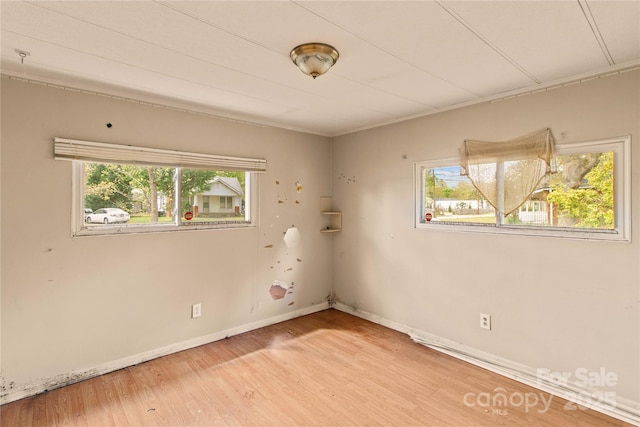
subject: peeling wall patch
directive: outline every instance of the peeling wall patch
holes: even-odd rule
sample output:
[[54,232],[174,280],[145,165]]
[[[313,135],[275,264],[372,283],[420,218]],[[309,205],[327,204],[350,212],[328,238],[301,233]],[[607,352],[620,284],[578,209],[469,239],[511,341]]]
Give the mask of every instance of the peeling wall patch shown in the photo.
[[270,288],[269,292],[273,300],[276,300],[284,298],[286,294],[288,289],[288,285],[284,282],[278,280],[274,280]]
[[301,236],[299,230],[295,227],[290,227],[286,232],[284,238],[285,244],[286,244],[288,248],[297,247],[300,242]]

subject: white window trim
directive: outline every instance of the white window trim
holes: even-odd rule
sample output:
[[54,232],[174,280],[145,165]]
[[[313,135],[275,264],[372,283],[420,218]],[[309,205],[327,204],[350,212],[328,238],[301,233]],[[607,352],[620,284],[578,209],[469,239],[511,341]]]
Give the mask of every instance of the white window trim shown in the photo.
[[[258,213],[256,199],[258,194],[257,183],[257,173],[266,172],[266,160],[262,159],[234,157],[142,147],[61,138],[55,137],[54,142],[54,157],[58,160],[72,161],[72,209],[71,230],[72,236],[102,235],[213,229],[244,228],[255,227]],[[177,172],[176,183],[176,192],[180,195],[181,170],[195,168],[218,170],[242,171],[246,173],[245,184],[245,222],[190,222],[183,220],[178,212],[174,212],[175,223],[111,225],[94,228],[86,227],[84,220],[84,162],[119,163],[137,165],[150,165],[162,167],[175,167]]]
[[614,207],[616,223],[613,230],[535,227],[530,226],[458,223],[424,223],[422,217],[422,207],[424,203],[424,196],[422,171],[426,168],[449,166],[458,164],[459,158],[451,158],[429,161],[414,162],[414,225],[416,229],[432,230],[454,232],[471,232],[556,237],[563,238],[631,242],[631,135],[594,141],[555,145],[555,155],[566,155],[580,153],[612,151],[614,155]]

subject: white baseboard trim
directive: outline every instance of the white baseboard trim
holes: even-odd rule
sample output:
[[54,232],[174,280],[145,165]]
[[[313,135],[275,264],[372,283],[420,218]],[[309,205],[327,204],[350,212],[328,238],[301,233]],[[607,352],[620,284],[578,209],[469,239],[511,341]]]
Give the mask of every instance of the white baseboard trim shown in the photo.
[[36,384],[26,384],[22,386],[14,384],[10,390],[0,396],[0,405],[48,391],[121,369],[125,368],[174,353],[203,345],[257,329],[306,315],[325,310],[329,308],[329,302],[324,302],[287,313],[220,331],[135,355],[108,362],[92,368],[75,371],[44,380]]
[[[640,403],[618,396],[613,399],[607,399],[600,397],[589,398],[593,396],[598,396],[597,392],[570,380],[564,380],[561,385],[549,379],[540,378],[535,369],[473,348],[402,324],[365,311],[360,310],[337,301],[332,307],[372,322],[409,335],[415,342],[493,372],[507,377],[558,397],[565,399],[582,407],[586,407],[640,427]],[[573,410],[577,409],[577,405],[571,405]]]

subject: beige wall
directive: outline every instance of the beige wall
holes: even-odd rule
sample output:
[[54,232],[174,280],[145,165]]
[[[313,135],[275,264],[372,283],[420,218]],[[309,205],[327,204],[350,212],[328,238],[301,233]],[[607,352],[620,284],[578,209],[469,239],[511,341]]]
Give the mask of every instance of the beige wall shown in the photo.
[[[481,104],[336,138],[334,142],[333,194],[335,207],[343,212],[343,231],[334,237],[334,289],[341,303],[392,321],[531,367],[572,373],[581,368],[595,373],[602,367],[620,377],[613,391],[622,398],[640,402],[639,262],[640,140],[640,91],[638,70],[499,102]],[[455,157],[464,139],[506,140],[545,128],[551,128],[559,144],[632,134],[633,243],[620,243],[414,229],[413,162]],[[478,328],[480,312],[492,315],[493,331]]]
[[[1,217],[1,357],[4,394],[39,384],[62,383],[79,371],[278,316],[323,302],[332,288],[344,304],[531,367],[563,371],[607,369],[618,374],[617,395],[640,402],[639,302],[640,290],[638,200],[640,185],[639,75],[636,71],[513,99],[456,110],[327,140],[321,137],[222,120],[2,78]],[[633,244],[421,230],[413,228],[413,161],[454,157],[464,138],[498,140],[510,138],[550,126],[560,144],[632,134],[633,178]],[[51,159],[53,136],[268,159],[268,173],[260,177],[259,226],[254,229],[70,238],[71,164]],[[324,226],[318,199],[333,192],[335,208],[343,211],[343,232],[324,235],[318,232]],[[270,298],[268,288],[275,279],[295,283],[296,299],[292,308]],[[282,241],[283,232],[293,224],[302,231],[301,246],[288,250]],[[489,332],[478,327],[479,312],[493,315],[493,330]],[[202,302],[203,317],[190,320],[190,305]],[[295,181],[302,181],[303,193],[295,193]]]
[[[2,78],[1,180],[2,184],[2,280],[1,335],[3,394],[36,389],[39,384],[62,384],[79,372],[242,325],[252,324],[323,303],[331,289],[331,238],[321,233],[320,197],[330,195],[331,141],[322,137],[208,117]],[[259,215],[257,228],[71,238],[71,162],[53,160],[53,140],[54,136],[105,142],[267,159],[269,172],[259,177]],[[294,305],[271,300],[269,289],[274,279],[295,284]],[[287,249],[282,234],[294,224],[301,231],[301,245]],[[189,317],[192,303],[202,303],[202,318],[193,320]],[[303,192],[296,193],[296,181],[303,183]]]

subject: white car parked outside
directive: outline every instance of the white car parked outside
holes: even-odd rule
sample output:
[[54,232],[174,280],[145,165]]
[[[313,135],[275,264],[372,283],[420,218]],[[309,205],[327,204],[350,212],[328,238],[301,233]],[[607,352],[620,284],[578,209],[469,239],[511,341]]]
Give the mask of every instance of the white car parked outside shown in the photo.
[[125,223],[129,221],[130,217],[129,213],[121,209],[117,208],[102,208],[97,210],[90,214],[86,215],[86,223],[100,223],[104,224],[115,223]]

